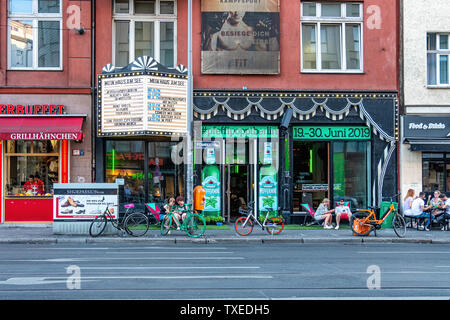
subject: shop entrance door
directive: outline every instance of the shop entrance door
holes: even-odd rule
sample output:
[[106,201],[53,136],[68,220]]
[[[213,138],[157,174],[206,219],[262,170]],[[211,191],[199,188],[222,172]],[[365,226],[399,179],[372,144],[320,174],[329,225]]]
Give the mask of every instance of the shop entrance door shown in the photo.
[[314,208],[317,208],[323,199],[330,197],[329,191],[330,179],[330,163],[329,159],[330,155],[330,143],[317,141],[312,142],[306,141],[293,141],[293,212],[306,211],[300,204],[308,204]]
[[[257,169],[256,162],[256,151],[257,141],[252,139],[248,139],[244,141],[226,144],[226,150],[224,170],[224,178],[225,198],[225,217],[226,221],[231,222],[235,221],[240,215],[239,208],[247,208],[248,203],[256,200],[256,192],[255,188],[256,184]],[[253,206],[257,211],[257,202]]]

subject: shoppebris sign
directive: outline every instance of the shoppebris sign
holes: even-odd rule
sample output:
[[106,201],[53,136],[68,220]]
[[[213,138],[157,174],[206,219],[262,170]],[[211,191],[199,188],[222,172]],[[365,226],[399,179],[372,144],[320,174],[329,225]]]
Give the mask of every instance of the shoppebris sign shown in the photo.
[[15,104],[0,104],[0,115],[60,115],[64,114],[64,105],[47,104],[43,104],[39,105],[39,104],[34,105],[24,104],[23,105],[19,104],[13,105]]
[[130,72],[130,73],[106,75],[99,75],[98,107],[98,136],[139,135],[185,135],[187,131],[187,77],[183,75],[160,73]]

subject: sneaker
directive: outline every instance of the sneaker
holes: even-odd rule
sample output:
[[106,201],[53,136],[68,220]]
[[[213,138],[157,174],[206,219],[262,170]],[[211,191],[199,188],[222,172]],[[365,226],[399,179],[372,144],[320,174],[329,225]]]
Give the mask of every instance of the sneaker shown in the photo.
[[427,227],[425,227],[424,229],[425,231],[429,231],[431,230]]
[[424,230],[424,226],[421,225],[417,227],[419,231],[420,230]]
[[441,231],[445,231],[446,230],[446,226],[442,226],[441,229]]
[[328,226],[324,226],[324,229],[331,229],[334,227],[331,225],[326,225]]
[[335,230],[338,230],[339,228],[339,226],[337,226],[336,225]]

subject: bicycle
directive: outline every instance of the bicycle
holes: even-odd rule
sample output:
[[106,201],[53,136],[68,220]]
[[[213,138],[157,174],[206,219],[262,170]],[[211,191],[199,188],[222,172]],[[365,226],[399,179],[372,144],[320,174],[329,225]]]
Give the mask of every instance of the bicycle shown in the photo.
[[106,207],[104,213],[96,217],[92,222],[89,229],[89,233],[91,237],[96,237],[102,234],[106,228],[108,221],[112,224],[113,227],[119,230],[121,237],[124,231],[131,236],[138,237],[145,235],[148,231],[150,222],[148,216],[141,212],[134,212],[134,204],[125,204],[126,211],[124,217],[121,219],[114,219],[113,215],[112,215],[114,211],[113,208]]
[[202,236],[206,229],[206,222],[205,218],[201,215],[193,212],[191,208],[192,204],[184,204],[188,209],[173,209],[173,206],[167,215],[166,214],[161,222],[161,233],[163,236],[168,235],[171,229],[177,230],[178,228],[173,211],[186,212],[186,215],[183,221],[179,227],[180,231],[185,231],[189,237],[197,238]]
[[383,215],[381,219],[377,219],[375,212],[379,210],[380,208],[373,207],[369,206],[368,209],[357,209],[357,212],[351,216],[350,221],[350,225],[354,235],[363,236],[369,235],[373,230],[376,237],[376,230],[381,229],[381,226],[386,219],[391,213],[394,215],[392,221],[392,225],[395,232],[397,236],[401,238],[405,236],[406,232],[406,223],[404,217],[397,211],[399,210],[394,207],[393,200],[396,196],[392,197],[386,197],[390,199],[390,205],[387,211]]
[[254,223],[255,222],[264,230],[266,229],[269,234],[274,235],[280,234],[284,227],[284,222],[280,217],[276,216],[269,218],[269,217],[273,212],[273,208],[266,208],[268,212],[267,213],[263,222],[263,223],[259,222],[254,213],[254,209],[253,207],[254,201],[248,202],[248,208],[247,210],[240,208],[239,211],[243,216],[237,219],[234,224],[237,234],[243,236],[249,235],[253,231]]

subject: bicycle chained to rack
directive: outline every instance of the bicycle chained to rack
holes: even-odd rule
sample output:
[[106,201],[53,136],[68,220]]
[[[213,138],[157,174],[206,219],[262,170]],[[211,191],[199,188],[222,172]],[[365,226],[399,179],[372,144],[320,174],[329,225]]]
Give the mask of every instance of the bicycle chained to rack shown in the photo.
[[406,233],[406,223],[404,217],[399,213],[398,209],[394,207],[393,199],[396,199],[398,195],[391,197],[384,197],[390,200],[390,204],[388,210],[382,215],[378,215],[382,218],[377,219],[377,213],[381,214],[380,210],[381,208],[376,207],[368,206],[368,209],[357,209],[355,213],[351,216],[350,221],[350,225],[354,235],[363,236],[369,235],[373,231],[376,237],[376,230],[380,230],[383,223],[391,214],[393,214],[392,225],[394,231],[398,237],[403,238]]
[[243,216],[237,219],[235,223],[235,229],[238,235],[245,236],[250,234],[253,230],[255,223],[259,225],[262,230],[267,230],[268,234],[275,235],[280,234],[284,227],[284,223],[282,218],[278,217],[278,212],[275,211],[275,216],[269,217],[274,213],[273,209],[269,207],[265,208],[268,211],[262,224],[256,217],[254,211],[254,201],[248,202],[248,208],[247,210],[240,208],[239,211]]
[[131,236],[138,237],[144,236],[147,232],[149,228],[150,223],[150,219],[145,213],[139,212],[134,212],[135,204],[125,204],[124,207],[126,210],[123,218],[115,219],[113,215],[114,213],[114,208],[109,208],[108,204],[105,210],[102,214],[98,216],[92,221],[89,229],[89,233],[92,237],[96,237],[101,235],[105,231],[107,223],[110,222],[113,227],[119,230],[121,237],[125,233]]

